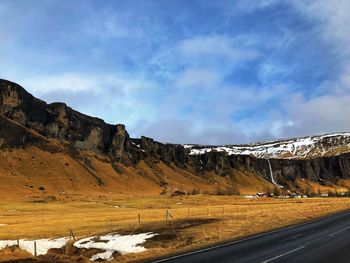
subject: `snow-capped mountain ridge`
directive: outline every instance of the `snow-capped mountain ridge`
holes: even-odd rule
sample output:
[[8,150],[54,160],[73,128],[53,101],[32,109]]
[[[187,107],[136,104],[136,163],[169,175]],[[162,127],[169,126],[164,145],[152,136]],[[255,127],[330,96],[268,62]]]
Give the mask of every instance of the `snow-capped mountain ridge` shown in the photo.
[[305,137],[290,139],[257,143],[242,145],[204,146],[206,145],[183,145],[188,150],[190,155],[199,155],[214,151],[219,152],[225,152],[229,155],[251,155],[260,158],[281,158],[285,159],[298,158],[313,158],[327,156],[332,156],[347,152],[350,152],[350,133],[349,132],[328,134],[317,136]]

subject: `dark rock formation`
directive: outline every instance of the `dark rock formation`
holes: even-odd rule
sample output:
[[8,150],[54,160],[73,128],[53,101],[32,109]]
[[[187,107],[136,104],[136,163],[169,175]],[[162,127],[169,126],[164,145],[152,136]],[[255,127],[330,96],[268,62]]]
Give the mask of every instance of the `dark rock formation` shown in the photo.
[[126,146],[126,141],[129,137],[124,125],[114,125],[106,124],[103,120],[85,115],[74,110],[63,103],[58,103],[46,104],[45,102],[35,98],[20,86],[8,81],[0,80],[0,114],[9,119],[37,132],[43,136],[50,138],[56,138],[69,143],[80,149],[91,150],[100,153],[109,153],[118,158],[124,154]]
[[7,147],[20,147],[26,144],[38,144],[43,143],[45,142],[45,138],[34,133],[31,133],[29,130],[22,126],[0,115],[0,148]]

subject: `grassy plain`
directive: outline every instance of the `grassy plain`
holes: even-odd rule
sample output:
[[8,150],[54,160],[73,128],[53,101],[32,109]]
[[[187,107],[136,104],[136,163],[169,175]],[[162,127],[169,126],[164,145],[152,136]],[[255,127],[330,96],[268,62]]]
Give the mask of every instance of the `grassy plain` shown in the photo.
[[[254,200],[249,200],[242,197],[201,195],[177,197],[140,197],[114,196],[89,198],[81,196],[78,201],[68,202],[38,202],[0,201],[0,240],[9,239],[24,239],[52,238],[68,236],[71,229],[77,238],[115,231],[121,233],[134,233],[150,231],[160,234],[154,239],[146,242],[147,251],[139,254],[130,254],[118,257],[114,262],[124,262],[135,261],[193,249],[228,240],[235,239],[306,221],[310,219],[345,210],[350,208],[350,198],[279,199],[265,198]],[[173,218],[169,216],[166,222],[166,213],[167,209]],[[138,217],[139,213],[141,219],[139,224]]]

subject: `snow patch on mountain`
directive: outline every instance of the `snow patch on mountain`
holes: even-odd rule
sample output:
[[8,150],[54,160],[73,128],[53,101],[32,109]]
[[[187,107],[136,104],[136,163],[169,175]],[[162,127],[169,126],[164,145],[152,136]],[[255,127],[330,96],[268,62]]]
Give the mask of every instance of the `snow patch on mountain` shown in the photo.
[[207,145],[192,145],[188,144],[183,146],[188,150],[190,155],[199,155],[211,152],[224,152],[230,155],[249,155],[261,158],[298,158],[319,157],[338,154],[350,151],[350,133],[336,133],[334,134],[329,134],[318,136],[307,137],[276,141],[272,141],[243,145],[205,146]]

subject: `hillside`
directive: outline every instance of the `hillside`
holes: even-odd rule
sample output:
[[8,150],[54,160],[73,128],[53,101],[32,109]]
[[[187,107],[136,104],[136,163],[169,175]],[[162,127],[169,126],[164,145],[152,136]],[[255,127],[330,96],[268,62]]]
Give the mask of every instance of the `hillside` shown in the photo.
[[4,183],[0,185],[0,193],[2,197],[17,197],[37,199],[68,199],[78,195],[100,195],[104,193],[110,193],[122,195],[148,195],[196,193],[221,194],[247,194],[271,190],[275,185],[298,192],[315,191],[319,188],[336,190],[347,188],[350,174],[349,133],[344,133],[246,145],[211,146],[164,144],[147,137],[131,138],[122,124],[107,124],[103,120],[85,115],[74,110],[63,103],[48,104],[34,97],[18,84],[0,79],[0,178]]

